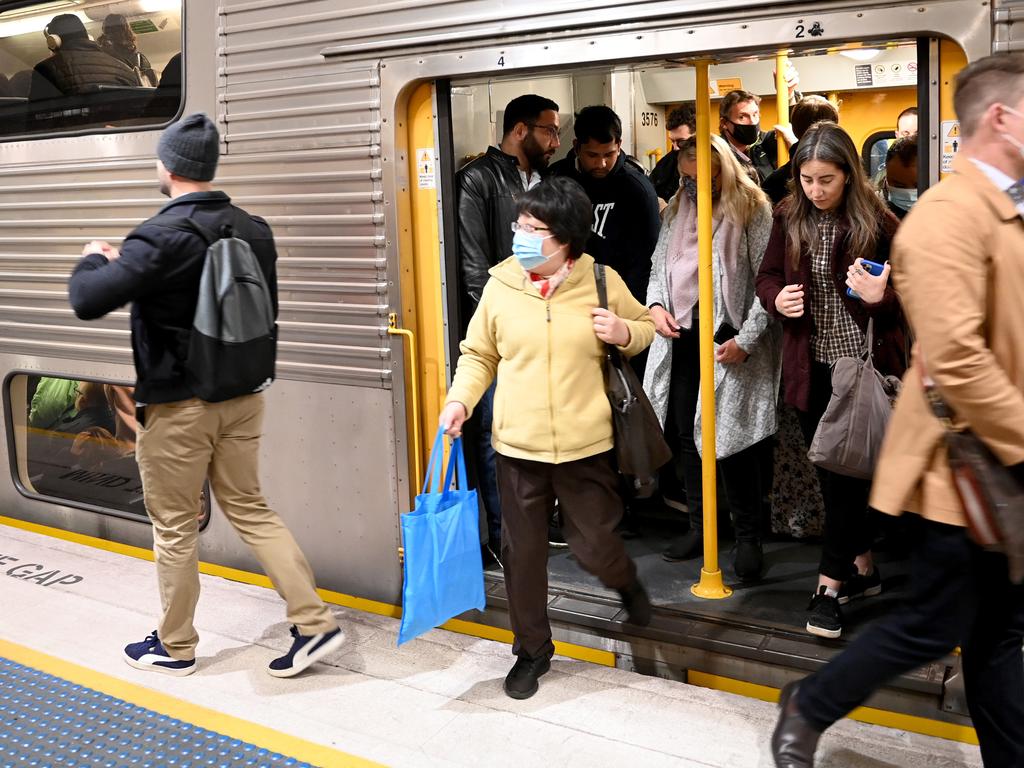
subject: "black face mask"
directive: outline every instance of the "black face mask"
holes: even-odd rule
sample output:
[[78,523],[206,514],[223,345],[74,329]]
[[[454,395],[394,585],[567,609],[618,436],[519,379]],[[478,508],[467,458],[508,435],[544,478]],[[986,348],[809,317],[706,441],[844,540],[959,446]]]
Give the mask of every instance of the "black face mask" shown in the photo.
[[755,143],[759,137],[759,123],[749,124],[738,124],[730,121],[732,134],[734,138],[745,146],[749,146]]

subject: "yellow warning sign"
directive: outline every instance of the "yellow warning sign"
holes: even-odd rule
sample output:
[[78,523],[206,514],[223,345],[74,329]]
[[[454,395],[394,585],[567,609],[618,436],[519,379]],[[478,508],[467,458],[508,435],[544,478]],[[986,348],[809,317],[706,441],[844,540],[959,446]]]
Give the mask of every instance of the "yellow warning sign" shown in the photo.
[[428,163],[433,161],[432,153],[426,150],[422,150],[420,154],[419,162],[424,163]]
[[949,137],[959,137],[961,134],[959,122],[957,120],[951,127],[947,135]]
[[729,92],[733,90],[742,90],[742,82],[741,78],[735,77],[733,78],[722,78],[710,81],[709,86],[710,96],[714,98],[719,98],[723,97]]

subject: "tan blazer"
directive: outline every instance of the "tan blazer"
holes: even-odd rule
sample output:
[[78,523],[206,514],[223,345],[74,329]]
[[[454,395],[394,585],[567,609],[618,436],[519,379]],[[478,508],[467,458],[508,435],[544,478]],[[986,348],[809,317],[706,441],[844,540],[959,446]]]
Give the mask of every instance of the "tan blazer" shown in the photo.
[[1006,466],[1024,462],[1024,222],[1008,195],[1002,191],[971,161],[960,155],[953,166],[954,173],[926,193],[905,218],[893,243],[894,280],[916,338],[912,364],[904,379],[904,388],[889,426],[875,478],[871,504],[880,510],[896,516],[908,510],[940,523],[965,525],[964,515],[956,495],[945,454],[942,425],[932,416],[917,367],[922,355],[942,395],[962,423],[968,424]]

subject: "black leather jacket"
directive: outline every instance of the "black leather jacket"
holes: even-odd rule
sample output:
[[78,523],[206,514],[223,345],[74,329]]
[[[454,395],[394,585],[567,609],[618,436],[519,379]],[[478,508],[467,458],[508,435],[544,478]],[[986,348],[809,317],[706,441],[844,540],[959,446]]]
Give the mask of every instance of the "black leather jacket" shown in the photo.
[[462,296],[469,299],[467,310],[471,313],[479,301],[491,267],[512,255],[512,238],[511,223],[517,219],[516,200],[525,190],[519,171],[517,158],[503,152],[495,147],[489,147],[486,153],[460,169],[456,175],[456,193],[459,228],[458,232],[460,276],[462,283]]

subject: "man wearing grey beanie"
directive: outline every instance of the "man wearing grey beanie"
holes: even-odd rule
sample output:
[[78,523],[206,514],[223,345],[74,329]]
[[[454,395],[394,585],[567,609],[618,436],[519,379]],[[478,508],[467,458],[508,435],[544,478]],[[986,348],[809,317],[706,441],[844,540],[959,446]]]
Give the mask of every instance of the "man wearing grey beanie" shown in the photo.
[[130,302],[133,351],[137,377],[135,392],[140,428],[136,449],[147,510],[153,525],[155,559],[163,609],[158,628],[144,640],[124,647],[124,660],[135,668],[179,676],[195,672],[198,635],[192,622],[199,595],[197,513],[206,476],[222,511],[253,551],[286,604],[293,640],[289,653],[269,663],[269,674],[289,678],[340,647],[345,639],[331,612],[317,594],[311,568],[288,529],[265,501],[258,482],[258,456],[264,404],[260,391],[210,403],[196,396],[196,383],[185,367],[209,240],[203,232],[223,233],[227,224],[236,238],[246,241],[257,260],[277,315],[276,252],[268,223],[233,205],[225,193],[213,189],[220,141],[216,125],[204,114],[193,114],[166,128],[157,145],[157,173],[161,192],[172,199],[157,214],[129,233],[120,250],[103,241],[88,242],[69,282],[69,299],[79,319],[97,319]]

